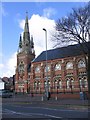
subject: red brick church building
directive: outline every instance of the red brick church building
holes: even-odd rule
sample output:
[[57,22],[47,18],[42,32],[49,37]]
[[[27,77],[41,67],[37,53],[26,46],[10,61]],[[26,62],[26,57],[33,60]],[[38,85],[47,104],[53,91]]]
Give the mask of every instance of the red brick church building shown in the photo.
[[[79,44],[67,46],[68,47],[64,47],[48,50],[47,53],[47,67],[46,64],[46,51],[43,51],[36,59],[35,56],[34,45],[32,36],[30,36],[28,20],[28,16],[26,15],[25,25],[23,35],[23,39],[20,34],[20,36],[19,47],[17,55],[17,65],[15,83],[15,91],[18,93],[32,93],[35,95],[44,95],[47,89],[51,96],[51,97],[58,96],[56,97],[65,98],[78,98],[80,92],[84,92],[88,93],[88,84],[87,79],[86,64],[87,63],[84,61],[88,59],[85,54],[84,55],[81,49]],[[88,44],[89,48],[90,46],[90,41]]]

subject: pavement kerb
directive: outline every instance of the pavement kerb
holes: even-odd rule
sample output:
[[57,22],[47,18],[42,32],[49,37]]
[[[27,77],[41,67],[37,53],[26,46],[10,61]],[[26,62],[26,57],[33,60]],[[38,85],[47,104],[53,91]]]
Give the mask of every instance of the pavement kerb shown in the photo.
[[[33,104],[31,103],[35,104],[39,104],[39,103],[44,105],[45,104],[46,105],[58,107],[61,108],[59,107],[63,108],[78,109],[82,109],[80,110],[85,109],[90,109],[90,101],[87,100],[87,102],[82,100],[81,99],[81,103],[80,100],[75,100],[77,101],[73,100],[75,101],[72,100],[68,101],[62,100],[58,100],[52,99],[54,100],[51,99],[47,101],[48,100],[42,100],[39,96],[39,100],[38,98],[37,100],[38,97],[34,97],[32,98],[25,96],[27,97],[19,97],[21,96],[18,97],[14,96],[13,98],[9,99],[4,99],[3,103],[4,102],[8,102],[18,104]],[[72,101],[72,103],[69,102]]]

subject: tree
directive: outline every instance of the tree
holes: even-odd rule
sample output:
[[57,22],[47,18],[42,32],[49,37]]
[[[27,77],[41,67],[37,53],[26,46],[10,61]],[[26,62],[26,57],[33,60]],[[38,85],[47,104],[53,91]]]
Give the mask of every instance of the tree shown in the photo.
[[[66,43],[71,44],[72,42],[75,43],[79,43],[81,47],[81,49],[85,55],[87,52],[88,59],[88,63],[86,59],[86,61],[88,77],[88,83],[89,93],[90,91],[90,48],[87,43],[89,40],[90,42],[90,2],[88,2],[84,7],[76,8],[78,9],[74,8],[73,8],[71,13],[66,17],[64,17],[60,19],[59,18],[56,22],[56,33],[53,35],[54,39],[52,39],[56,42],[57,42],[55,46],[59,45],[59,47],[62,43],[65,44],[63,43],[68,44]],[[83,43],[85,44],[82,44]]]

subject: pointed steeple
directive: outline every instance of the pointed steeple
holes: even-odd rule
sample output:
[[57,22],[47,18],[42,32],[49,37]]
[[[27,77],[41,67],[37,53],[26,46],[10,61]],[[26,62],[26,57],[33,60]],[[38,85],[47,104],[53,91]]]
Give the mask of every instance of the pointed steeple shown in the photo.
[[23,39],[20,34],[19,47],[19,51],[20,53],[24,53],[29,54],[27,53],[32,54],[35,56],[34,53],[35,55],[34,48],[33,36],[32,35],[30,40],[30,36],[29,28],[28,17],[28,13],[26,12],[25,26],[24,26]]
[[26,17],[24,29],[23,38],[23,44],[27,43],[26,42],[30,43],[30,37],[29,28],[28,17],[28,13],[26,11]]
[[20,35],[19,46],[19,48],[22,48],[22,38],[20,33]]
[[22,37],[20,33],[20,36],[19,42],[18,51],[16,52],[21,53],[22,51]]
[[26,12],[26,18],[25,23],[24,32],[29,32],[29,28],[28,19],[28,12]]
[[31,48],[34,48],[33,36],[31,34]]

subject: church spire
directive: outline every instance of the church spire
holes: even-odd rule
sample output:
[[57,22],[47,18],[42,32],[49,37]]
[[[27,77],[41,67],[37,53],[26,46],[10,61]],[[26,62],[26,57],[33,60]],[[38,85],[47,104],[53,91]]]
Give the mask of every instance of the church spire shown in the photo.
[[30,43],[30,36],[29,29],[28,16],[28,12],[26,12],[26,16],[24,29],[23,36],[23,44],[26,44],[26,42]]
[[23,38],[20,34],[19,47],[19,51],[17,52],[21,53],[25,53],[28,54],[26,53],[33,54],[35,57],[34,53],[35,55],[34,48],[33,36],[32,35],[30,39],[30,35],[29,28],[28,17],[28,13],[26,12],[25,26],[24,27]]
[[19,48],[22,48],[22,38],[20,33],[20,35],[19,46]]
[[19,43],[18,50],[17,52],[20,53],[22,52],[22,37],[20,33]]
[[24,32],[29,32],[29,28],[28,19],[28,12],[26,12],[26,18],[25,23]]

